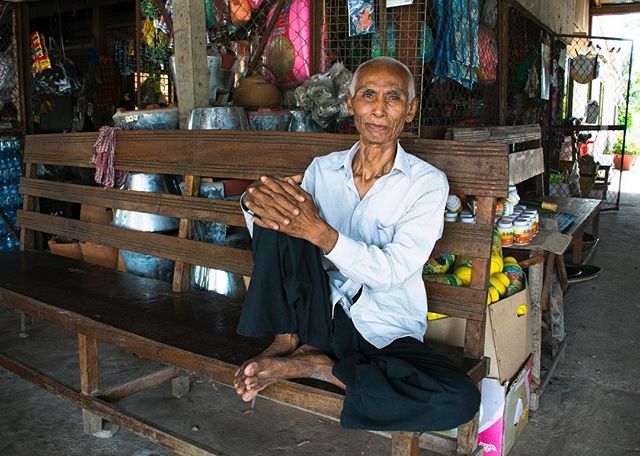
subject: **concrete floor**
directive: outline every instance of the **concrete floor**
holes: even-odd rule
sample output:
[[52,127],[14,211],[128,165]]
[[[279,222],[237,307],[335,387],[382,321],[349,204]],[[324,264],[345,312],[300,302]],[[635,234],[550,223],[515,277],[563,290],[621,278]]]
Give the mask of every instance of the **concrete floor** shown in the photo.
[[[603,273],[597,280],[574,286],[565,300],[565,320],[569,343],[565,356],[542,397],[540,409],[531,414],[529,423],[510,454],[514,456],[567,456],[591,454],[606,456],[640,455],[640,287],[640,259],[638,249],[638,223],[640,219],[640,193],[623,194],[620,212],[601,215],[601,242],[592,263],[603,267]],[[229,455],[239,456],[312,455],[389,455],[389,440],[378,435],[344,430],[335,422],[259,398],[253,414],[246,413],[247,407],[226,387],[196,382],[190,395],[182,399],[173,399],[166,384],[121,401],[122,406],[148,420],[176,431]],[[165,456],[174,454],[122,429],[112,439],[99,439],[82,433],[81,414],[77,408],[0,368],[0,456],[88,455]],[[57,377],[74,386],[78,386],[75,338],[66,332],[42,322],[36,322],[30,338],[18,339],[19,315],[0,307],[0,350]],[[157,369],[158,365],[131,357],[114,348],[100,345],[103,384],[120,382]]]

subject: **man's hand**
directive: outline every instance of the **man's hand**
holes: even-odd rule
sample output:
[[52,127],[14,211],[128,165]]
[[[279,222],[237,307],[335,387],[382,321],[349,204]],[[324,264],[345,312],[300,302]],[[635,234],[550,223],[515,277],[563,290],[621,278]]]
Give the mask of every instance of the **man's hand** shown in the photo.
[[312,197],[299,186],[303,176],[298,175],[279,178],[264,176],[250,186],[245,197],[245,206],[256,214],[252,219],[255,224],[264,228],[276,230],[297,238],[304,239],[319,247],[326,253],[332,250],[338,240],[338,233],[321,218],[315,205]]
[[262,176],[260,180],[254,182],[250,185],[244,198],[244,203],[247,208],[255,214],[254,223],[262,227],[276,230],[282,225],[290,222],[291,218],[299,213],[298,203],[304,202],[305,197],[302,190],[299,185],[302,180],[302,175],[295,175],[282,177]]

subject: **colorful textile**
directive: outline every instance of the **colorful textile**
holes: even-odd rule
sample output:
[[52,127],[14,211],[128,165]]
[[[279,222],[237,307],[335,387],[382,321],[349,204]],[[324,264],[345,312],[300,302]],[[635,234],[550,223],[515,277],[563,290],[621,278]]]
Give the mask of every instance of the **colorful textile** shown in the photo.
[[127,177],[128,173],[123,171],[116,171],[114,166],[115,162],[116,140],[116,132],[119,128],[107,126],[100,127],[98,138],[93,146],[93,154],[91,160],[92,163],[96,164],[95,182],[106,187],[111,188],[115,187],[120,188],[124,183]]

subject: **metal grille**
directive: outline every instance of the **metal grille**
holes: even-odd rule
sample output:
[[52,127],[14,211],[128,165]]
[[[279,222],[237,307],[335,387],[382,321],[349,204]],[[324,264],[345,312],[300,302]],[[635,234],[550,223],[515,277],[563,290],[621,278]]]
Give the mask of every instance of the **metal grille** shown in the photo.
[[19,73],[18,45],[16,41],[16,7],[4,2],[0,2],[0,130],[13,129],[21,128],[21,113]]
[[[623,173],[614,166],[614,153],[624,154],[627,144],[626,128],[632,51],[633,45],[631,40],[601,37],[561,35],[559,39],[566,45],[565,85],[567,93],[562,110],[565,116],[564,125],[554,129],[562,134],[557,138],[556,149],[551,156],[559,161],[550,161],[550,167],[561,171],[567,167],[567,161],[578,161],[580,170],[580,190],[566,185],[550,185],[550,193],[560,196],[578,196],[602,199],[602,209],[618,209],[620,189]],[[568,156],[566,147],[563,155],[560,143],[574,141],[572,155]],[[567,183],[568,178],[565,173],[563,183]],[[599,166],[591,167],[596,162]]]

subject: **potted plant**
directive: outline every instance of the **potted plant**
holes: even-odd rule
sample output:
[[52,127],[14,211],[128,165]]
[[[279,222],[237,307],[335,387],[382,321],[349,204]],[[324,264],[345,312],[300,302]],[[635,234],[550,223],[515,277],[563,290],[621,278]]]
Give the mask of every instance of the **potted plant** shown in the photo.
[[625,145],[624,158],[622,154],[622,137],[619,137],[613,145],[612,152],[614,155],[613,163],[615,169],[622,170],[629,170],[635,163],[637,155],[640,155],[640,146],[631,140],[627,140]]

